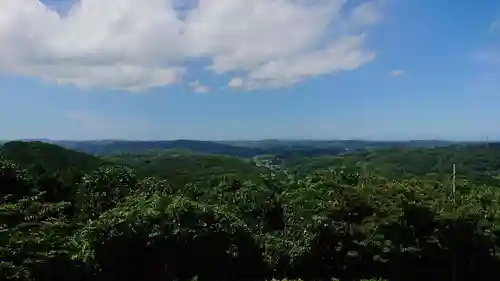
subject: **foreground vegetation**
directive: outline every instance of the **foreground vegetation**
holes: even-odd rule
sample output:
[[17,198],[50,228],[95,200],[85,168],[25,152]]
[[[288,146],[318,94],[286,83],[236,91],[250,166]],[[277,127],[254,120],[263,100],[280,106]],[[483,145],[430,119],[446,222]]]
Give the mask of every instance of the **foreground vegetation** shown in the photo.
[[[312,163],[326,158],[304,158],[303,167],[297,173],[274,166],[257,167],[249,161],[226,157],[174,154],[183,161],[174,162],[171,155],[128,155],[100,158],[40,143],[12,143],[5,146],[0,161],[0,276],[5,280],[192,280],[264,280],[277,279],[330,280],[334,278],[342,280],[382,279],[389,280],[490,280],[500,275],[500,189],[495,185],[478,184],[480,179],[469,180],[464,176],[457,182],[456,193],[452,193],[450,181],[428,175],[398,176],[383,169],[366,174],[361,170],[358,162],[336,157],[334,165]],[[229,176],[202,181],[203,176],[211,173],[214,166],[230,169]],[[495,161],[496,149],[491,147],[490,153],[485,155]],[[490,169],[485,178],[493,177],[495,169]],[[194,176],[191,183],[184,184],[189,178],[190,171]],[[442,178],[449,178],[448,171],[442,170]]]

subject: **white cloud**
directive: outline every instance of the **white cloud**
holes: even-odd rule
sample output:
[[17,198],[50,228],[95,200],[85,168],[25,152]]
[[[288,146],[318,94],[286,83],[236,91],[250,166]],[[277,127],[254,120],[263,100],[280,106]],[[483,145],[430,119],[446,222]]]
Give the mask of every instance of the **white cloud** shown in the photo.
[[353,25],[362,26],[370,25],[375,24],[381,21],[383,17],[382,8],[383,2],[374,0],[370,0],[361,4],[353,9],[350,15],[350,19]]
[[389,76],[392,77],[397,77],[401,76],[405,74],[405,70],[399,69],[395,70],[393,70],[389,72]]
[[235,87],[242,87],[250,90],[265,87],[275,88],[293,84],[299,82],[305,78],[339,71],[356,69],[361,65],[375,58],[375,54],[361,51],[358,48],[362,41],[362,36],[345,37],[331,44],[331,46],[324,49],[278,60],[274,60],[261,65],[251,70],[245,79],[239,78],[230,82],[230,86]]
[[[64,17],[35,0],[1,0],[0,19],[0,72],[37,77],[60,83],[69,83],[87,87],[96,87],[137,91],[171,84],[181,81],[183,73],[190,70],[185,67],[186,60],[198,59],[209,60],[206,70],[215,74],[237,72],[241,78],[234,78],[228,85],[232,87],[250,89],[265,87],[277,87],[299,82],[309,77],[357,68],[375,58],[374,52],[363,50],[363,36],[358,34],[363,28],[379,22],[382,18],[380,1],[373,0],[348,9],[344,0],[206,0],[190,1],[168,0],[82,0],[73,6]],[[200,84],[198,91],[204,91],[209,89]]]
[[211,89],[207,86],[202,84],[201,85],[197,79],[195,82],[192,82],[188,83],[188,85],[193,92],[198,93],[208,93],[210,90]]
[[236,78],[231,79],[229,83],[228,84],[229,87],[232,88],[239,88],[243,86],[244,84],[243,78],[239,77],[234,77]]
[[34,76],[39,76],[47,80],[56,82],[62,84],[75,84],[82,87],[106,87],[112,89],[120,89],[130,91],[140,91],[146,88],[156,87],[170,84],[176,81],[183,70],[181,69],[156,67],[152,66],[148,67],[137,65],[123,65],[118,64],[114,65],[97,65],[90,68],[82,65],[54,65],[34,66],[30,69],[26,69],[24,73]]

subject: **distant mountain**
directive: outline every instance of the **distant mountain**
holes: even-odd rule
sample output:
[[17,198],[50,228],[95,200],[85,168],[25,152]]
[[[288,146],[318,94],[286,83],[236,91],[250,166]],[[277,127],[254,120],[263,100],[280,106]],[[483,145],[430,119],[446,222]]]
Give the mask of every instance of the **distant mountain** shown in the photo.
[[53,141],[51,142],[66,148],[72,149],[90,154],[99,155],[107,155],[127,153],[133,154],[143,152],[149,150],[183,149],[196,152],[228,155],[242,157],[253,157],[265,153],[261,148],[240,147],[209,141],[184,140],[164,141],[114,141],[111,140],[107,141]]
[[17,141],[28,142],[42,142],[49,143],[50,141],[50,139],[42,138],[24,138],[26,139],[21,139]]
[[300,157],[306,156],[309,157],[325,155],[337,155],[355,151],[374,149],[401,148],[421,148],[440,147],[453,144],[453,142],[436,140],[392,141],[339,140],[287,140],[271,139],[255,141],[209,141],[187,140],[157,141],[142,141],[108,140],[75,141],[55,140],[47,140],[37,139],[36,141],[50,143],[66,148],[89,154],[96,155],[133,154],[140,153],[150,150],[160,150],[181,149],[195,152],[224,155],[248,158],[263,155],[274,155],[281,159]]
[[351,150],[377,148],[410,148],[412,147],[419,148],[438,147],[451,145],[457,143],[457,142],[439,140],[420,140],[398,141],[379,141],[357,140],[283,140],[272,139],[268,140],[248,141],[224,141],[220,143],[241,147],[250,147],[266,149],[273,149],[286,147],[290,149],[310,149],[314,148],[319,149],[324,149],[341,148]]
[[196,152],[250,158],[266,154],[272,154],[284,158],[291,156],[308,156],[331,155],[337,155],[345,152],[346,148],[340,145],[336,146],[317,145],[304,143],[293,144],[276,142],[270,143],[266,141],[260,144],[244,146],[246,145],[231,144],[227,142],[197,141],[195,140],[176,140],[172,141],[52,141],[52,143],[67,148],[95,155],[132,154],[140,153],[150,150],[160,150],[181,149]]

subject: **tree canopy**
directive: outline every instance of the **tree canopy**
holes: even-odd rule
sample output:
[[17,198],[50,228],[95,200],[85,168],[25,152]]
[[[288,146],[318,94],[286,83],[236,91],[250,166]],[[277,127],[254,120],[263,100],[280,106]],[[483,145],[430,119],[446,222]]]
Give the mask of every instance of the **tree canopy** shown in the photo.
[[[383,166],[366,175],[357,162],[364,159],[372,165],[390,163],[389,159],[406,159],[417,166],[424,165],[411,160],[420,157],[431,164],[426,155],[445,154],[446,149],[376,151],[333,159],[303,158],[301,163],[305,168],[294,171],[289,163],[281,165],[231,157],[167,151],[99,158],[36,143],[21,143],[15,152],[0,158],[0,274],[3,280],[258,280],[285,279],[322,280],[488,280],[500,276],[500,189],[491,180],[480,184],[478,179],[468,180],[468,176],[478,171],[486,176],[495,171],[495,149],[481,153],[472,148],[459,150],[471,157],[452,154],[452,162],[462,159],[461,165],[471,170],[457,181],[453,194],[451,182],[434,177],[425,170],[417,169],[401,174]],[[45,169],[34,169],[24,159],[39,163]],[[67,177],[61,177],[61,173],[46,173],[46,169],[66,171]],[[448,170],[430,169],[449,178]],[[488,162],[482,167],[479,159]],[[319,166],[313,161],[325,161]],[[84,173],[74,177],[70,173]],[[50,153],[56,154],[51,162]],[[373,159],[386,159],[380,163]]]

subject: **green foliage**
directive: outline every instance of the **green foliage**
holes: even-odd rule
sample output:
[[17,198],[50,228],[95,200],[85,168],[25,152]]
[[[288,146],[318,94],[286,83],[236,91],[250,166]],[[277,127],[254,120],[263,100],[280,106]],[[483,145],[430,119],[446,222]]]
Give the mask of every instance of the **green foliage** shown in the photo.
[[130,192],[134,190],[137,183],[137,179],[135,174],[131,169],[124,167],[107,166],[99,168],[95,171],[88,174],[83,177],[76,195],[76,199],[77,209],[81,216],[85,218],[94,218],[98,216],[103,212],[113,207],[123,198],[127,196]]
[[252,274],[263,274],[256,271],[258,265],[263,268],[258,246],[254,245],[250,230],[233,214],[218,206],[208,206],[180,196],[169,197],[161,193],[130,197],[116,208],[102,214],[98,220],[92,221],[75,234],[79,249],[92,249],[93,251],[85,251],[77,253],[85,260],[93,260],[102,270],[102,274],[114,280],[133,276],[137,279],[159,277],[175,277],[184,279],[191,278],[197,275],[207,277],[221,277],[225,275],[229,277],[243,277]]
[[64,239],[64,230],[67,226],[67,221],[61,216],[61,212],[68,204],[64,202],[53,204],[43,201],[44,193],[37,190],[33,181],[26,171],[9,161],[0,159],[0,187],[2,191],[0,205],[0,255],[2,259],[0,263],[0,272],[2,277],[8,279],[28,279],[35,268],[49,257],[65,252],[61,243]]
[[174,185],[179,186],[191,183],[206,183],[210,178],[219,181],[225,177],[236,177],[242,179],[248,179],[257,177],[261,171],[253,163],[246,159],[229,156],[206,154],[193,154],[195,153],[179,150],[166,150],[164,151],[156,151],[146,152],[139,154],[122,154],[106,158],[116,163],[124,163],[134,169],[141,177],[152,176],[168,180],[168,182]]
[[12,141],[4,144],[0,149],[0,156],[14,163],[23,167],[30,175],[37,189],[45,192],[43,200],[51,202],[66,201],[72,201],[76,189],[76,185],[81,179],[84,174],[92,171],[106,163],[106,161],[96,157],[82,153],[62,148],[58,146],[41,142],[32,142]]
[[299,158],[284,163],[288,168],[296,170],[298,173],[307,174],[311,172],[334,167],[339,168],[345,167],[356,168],[372,174],[379,175],[393,179],[409,179],[417,177],[424,177],[441,181],[448,181],[454,163],[457,168],[457,175],[459,179],[466,179],[477,184],[500,185],[498,178],[500,174],[500,144],[487,145],[472,145],[450,146],[429,149],[417,148],[395,148],[380,150],[374,150],[349,154],[338,157],[330,157],[326,156],[309,158]]
[[17,165],[0,157],[0,199],[2,202],[6,202],[17,199],[32,193],[33,180],[27,172],[26,170],[22,169]]
[[[238,158],[202,155],[169,151],[144,155],[121,155],[111,160],[129,165],[100,166],[90,171],[77,177],[66,177],[41,165],[35,169],[0,158],[0,276],[2,280],[264,280],[280,279],[295,280],[453,280],[488,280],[500,276],[500,189],[490,181],[487,185],[466,180],[467,173],[456,183],[456,193],[452,194],[450,185],[439,178],[449,176],[435,169],[438,176],[407,176],[428,173],[419,162],[401,174],[395,174],[387,163],[373,174],[364,174],[358,162],[362,160],[360,154],[339,158],[303,159],[302,166],[285,164],[299,169],[283,169],[262,159],[256,159],[256,165]],[[406,158],[421,157],[425,163],[436,150],[420,151],[428,156],[414,156],[415,151],[409,151]],[[476,171],[480,169],[475,157],[462,159]],[[481,160],[492,155],[481,154],[473,149],[467,152]],[[375,151],[364,155],[366,161],[374,161]],[[488,171],[496,169],[492,161]],[[455,161],[463,156],[452,155]]]
[[83,153],[78,152],[47,143],[39,142],[32,142],[12,141],[4,144],[0,150],[0,154],[5,158],[25,167],[34,168],[41,168],[51,172],[65,172],[70,170],[77,169],[84,172],[91,171],[103,164],[103,160],[99,158]]

